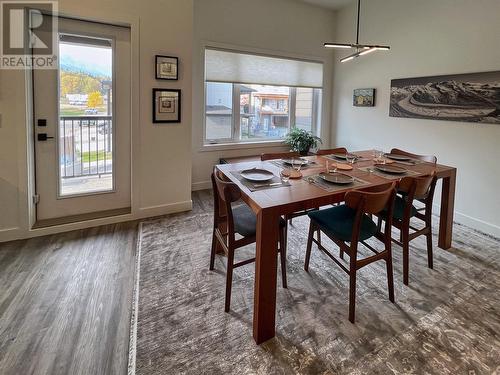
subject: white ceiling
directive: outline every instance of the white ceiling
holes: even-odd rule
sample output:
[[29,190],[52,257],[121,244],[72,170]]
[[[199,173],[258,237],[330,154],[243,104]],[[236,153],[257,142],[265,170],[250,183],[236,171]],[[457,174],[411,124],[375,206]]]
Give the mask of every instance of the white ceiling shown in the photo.
[[305,2],[315,5],[335,10],[339,9],[348,4],[353,0],[302,0]]

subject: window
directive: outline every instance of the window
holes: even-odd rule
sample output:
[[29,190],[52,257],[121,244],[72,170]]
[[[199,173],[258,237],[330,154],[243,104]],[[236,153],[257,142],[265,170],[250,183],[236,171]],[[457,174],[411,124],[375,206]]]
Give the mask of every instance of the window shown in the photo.
[[205,144],[248,142],[254,142],[283,139],[292,127],[296,127],[317,133],[319,127],[322,90],[320,86],[322,82],[322,64],[244,54],[206,49],[205,116]]

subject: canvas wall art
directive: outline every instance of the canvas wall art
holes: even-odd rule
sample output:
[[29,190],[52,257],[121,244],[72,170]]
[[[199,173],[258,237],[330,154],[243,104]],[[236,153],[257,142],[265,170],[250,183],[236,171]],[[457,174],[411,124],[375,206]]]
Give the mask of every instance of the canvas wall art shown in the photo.
[[390,116],[399,117],[484,123],[500,124],[500,71],[489,72],[399,79],[391,80]]

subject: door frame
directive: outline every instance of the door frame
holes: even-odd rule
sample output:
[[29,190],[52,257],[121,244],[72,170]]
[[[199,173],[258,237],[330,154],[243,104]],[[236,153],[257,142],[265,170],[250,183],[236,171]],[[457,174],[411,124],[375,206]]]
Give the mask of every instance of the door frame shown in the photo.
[[[52,16],[62,17],[70,19],[114,26],[130,28],[130,63],[131,67],[130,76],[131,89],[130,102],[130,188],[130,213],[121,215],[74,222],[36,229],[36,204],[35,200],[36,188],[35,137],[34,104],[33,69],[25,69],[26,120],[26,132],[23,136],[26,146],[23,153],[26,163],[19,163],[19,176],[26,176],[26,183],[19,186],[26,186],[27,195],[19,194],[19,205],[26,214],[19,217],[22,221],[20,226],[9,231],[11,234],[5,237],[14,239],[26,238],[101,225],[132,220],[138,217],[139,213],[140,181],[134,178],[134,171],[138,171],[140,167],[140,161],[133,156],[140,153],[140,26],[140,17],[121,14],[115,14],[104,17],[96,11],[88,10],[82,12],[75,9],[74,11],[51,13],[46,13]],[[30,53],[26,45],[25,52]]]

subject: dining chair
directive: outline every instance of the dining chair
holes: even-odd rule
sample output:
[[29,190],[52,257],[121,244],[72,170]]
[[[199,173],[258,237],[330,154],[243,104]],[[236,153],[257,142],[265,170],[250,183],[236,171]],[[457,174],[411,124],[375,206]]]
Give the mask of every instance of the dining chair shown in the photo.
[[437,163],[437,157],[433,155],[420,155],[408,152],[397,148],[393,148],[390,153],[393,154],[402,155],[410,157],[414,159],[423,161],[435,164]]
[[300,157],[300,152],[290,151],[289,152],[275,153],[262,153],[261,156],[261,161],[273,160],[278,159],[290,159],[296,157]]
[[[289,159],[297,157],[301,157],[299,153],[294,151],[278,153],[261,153],[261,161],[273,160],[280,159]],[[293,223],[293,218],[299,217],[307,214],[311,210],[304,210],[285,215],[284,219],[286,224],[285,231],[286,235],[285,236],[285,241],[287,241],[288,229],[288,222]],[[317,231],[318,241],[321,241],[320,231]],[[319,208],[314,208],[317,209]]]
[[[235,250],[242,247],[256,242],[256,216],[249,206],[243,202],[236,204],[241,199],[241,191],[237,185],[229,181],[224,181],[218,174],[217,170],[214,170],[211,176],[214,200],[214,225],[213,230],[210,263],[209,269],[213,271],[217,247],[217,243],[222,248],[227,257],[226,289],[225,300],[225,312],[229,312],[230,306],[233,269],[251,263],[255,261],[255,257],[235,263],[234,260]],[[286,267],[286,260],[285,221],[280,218],[279,245],[278,251],[280,255],[283,288],[287,288]],[[236,240],[236,234],[242,237]]]
[[[391,245],[391,215],[389,215],[383,233],[378,228],[376,223],[371,219],[371,215],[385,210],[389,213],[393,212],[394,207],[395,187],[396,183],[394,182],[378,186],[350,191],[345,195],[345,204],[321,210],[309,212],[310,224],[304,268],[308,272],[313,242],[344,271],[349,275],[350,282],[349,293],[349,321],[354,324],[355,318],[356,274],[359,269],[378,260],[384,260],[386,264],[389,300],[394,303],[394,290]],[[339,247],[341,260],[346,253],[349,257],[349,266],[347,267],[327,250],[323,245],[315,240],[313,234],[318,228],[325,234]],[[358,260],[358,246],[360,242],[375,254]],[[384,243],[384,250],[378,251],[365,241],[373,237]]]
[[323,155],[342,154],[347,154],[348,152],[348,150],[344,147],[338,147],[340,148],[328,149],[321,149],[316,151],[316,154],[321,156]]
[[[391,219],[393,226],[400,230],[400,237],[399,241],[395,239],[392,240],[403,248],[403,284],[409,285],[409,242],[414,239],[425,234],[427,243],[428,268],[433,269],[432,221],[432,209],[434,192],[437,179],[435,172],[430,175],[415,177],[404,177],[398,184],[398,194],[395,199],[394,211]],[[417,218],[423,222],[424,227],[419,229],[411,225],[411,218]],[[383,211],[378,215],[378,226],[380,229],[382,220],[387,220],[389,213]],[[414,200],[418,200],[424,203],[424,213],[418,211],[414,204]]]

